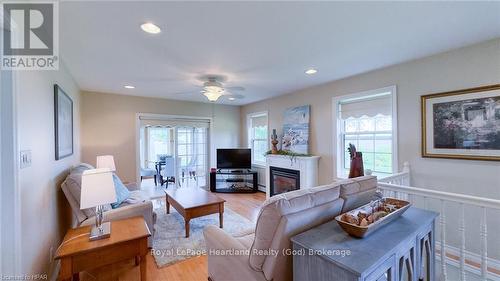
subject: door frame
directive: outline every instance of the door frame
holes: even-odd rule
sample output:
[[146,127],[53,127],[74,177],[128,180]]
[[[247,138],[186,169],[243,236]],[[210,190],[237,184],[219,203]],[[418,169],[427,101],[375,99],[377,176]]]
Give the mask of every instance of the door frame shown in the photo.
[[[213,164],[212,162],[215,157],[215,149],[213,139],[213,128],[214,126],[212,117],[204,116],[198,116],[178,115],[166,114],[144,113],[136,113],[135,121],[136,121],[135,137],[136,147],[136,162],[135,160],[136,168],[136,182],[139,187],[141,182],[140,177],[140,123],[140,118],[143,117],[157,118],[168,119],[188,119],[205,120],[209,122],[208,135],[208,141],[209,155],[208,153],[209,158],[207,161],[209,166]],[[207,181],[208,183],[208,176]]]
[[[18,102],[19,90],[19,75],[18,71],[12,70],[0,70],[3,74],[9,72],[11,75],[10,79],[11,91],[2,91],[0,99],[0,117],[0,144],[1,148],[0,153],[0,165],[1,169],[0,176],[0,185],[2,188],[0,191],[0,253],[0,271],[3,275],[12,276],[18,276],[22,274],[21,270],[22,262],[22,245],[21,236],[22,232],[21,211],[21,196],[19,182],[19,159],[18,157],[20,149],[18,139],[18,110],[19,106]],[[17,24],[11,20],[11,28],[17,28]],[[6,187],[12,186],[11,192],[6,192]],[[5,174],[6,166],[13,169]],[[2,83],[0,78],[0,89],[2,89]],[[0,19],[3,23],[3,19],[0,15]]]

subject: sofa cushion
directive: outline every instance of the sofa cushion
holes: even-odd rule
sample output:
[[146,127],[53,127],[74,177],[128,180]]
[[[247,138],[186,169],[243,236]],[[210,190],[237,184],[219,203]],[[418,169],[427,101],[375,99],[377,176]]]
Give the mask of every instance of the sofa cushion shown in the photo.
[[340,184],[340,197],[344,199],[344,205],[341,212],[346,212],[368,203],[372,200],[376,192],[377,188],[377,177],[373,176],[364,176],[336,182]]
[[[294,191],[277,195],[270,198],[264,202],[259,214],[256,225],[255,234],[255,238],[251,249],[251,253],[269,249],[279,226],[283,216],[303,211],[314,207],[332,202],[339,199],[340,191],[340,186],[336,183],[332,184]],[[266,255],[251,255],[249,261],[252,268],[256,270],[262,270]]]
[[119,206],[120,207],[145,202],[150,200],[150,198],[147,193],[146,191],[140,190],[129,191],[129,197],[122,202]]
[[114,209],[119,207],[125,200],[129,198],[130,194],[130,192],[115,173],[113,173],[113,179],[116,195],[117,200],[116,202],[111,204],[111,207]]

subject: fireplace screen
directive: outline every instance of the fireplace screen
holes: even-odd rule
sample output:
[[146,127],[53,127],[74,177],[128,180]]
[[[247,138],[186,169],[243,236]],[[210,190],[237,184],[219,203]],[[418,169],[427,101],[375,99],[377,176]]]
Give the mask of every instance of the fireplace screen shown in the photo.
[[291,191],[300,189],[300,171],[275,167],[271,166],[270,169],[270,196]]

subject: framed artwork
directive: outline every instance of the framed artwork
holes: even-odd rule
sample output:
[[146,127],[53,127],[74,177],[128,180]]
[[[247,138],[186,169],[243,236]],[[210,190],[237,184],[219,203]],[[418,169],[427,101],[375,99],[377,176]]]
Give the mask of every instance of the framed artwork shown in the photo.
[[310,111],[310,105],[301,106],[287,109],[284,113],[283,132],[284,135],[282,141],[282,150],[290,151],[295,153],[308,154],[309,142],[309,133]]
[[56,84],[54,86],[54,110],[55,132],[55,159],[58,160],[69,156],[73,154],[73,102],[71,98]]
[[483,160],[500,161],[500,84],[427,95],[421,96],[422,128],[422,157],[446,158],[476,160]]

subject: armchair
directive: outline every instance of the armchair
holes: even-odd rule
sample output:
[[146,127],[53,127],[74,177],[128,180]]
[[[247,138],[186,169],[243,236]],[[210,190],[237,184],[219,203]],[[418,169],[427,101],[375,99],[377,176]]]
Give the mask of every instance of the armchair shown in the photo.
[[[116,209],[112,209],[110,205],[106,205],[104,209],[105,209],[104,221],[110,221],[138,216],[143,216],[151,232],[154,233],[154,225],[156,221],[156,215],[153,211],[153,206],[148,196],[144,193],[134,184],[129,184],[125,186],[132,192],[130,198],[125,201]],[[95,224],[95,213],[94,209],[80,209],[81,176],[83,172],[88,169],[93,169],[93,167],[87,164],[81,164],[71,169],[70,173],[62,184],[61,187],[68,201],[77,220],[78,226],[90,225]],[[151,238],[149,241],[150,246],[153,244]]]

